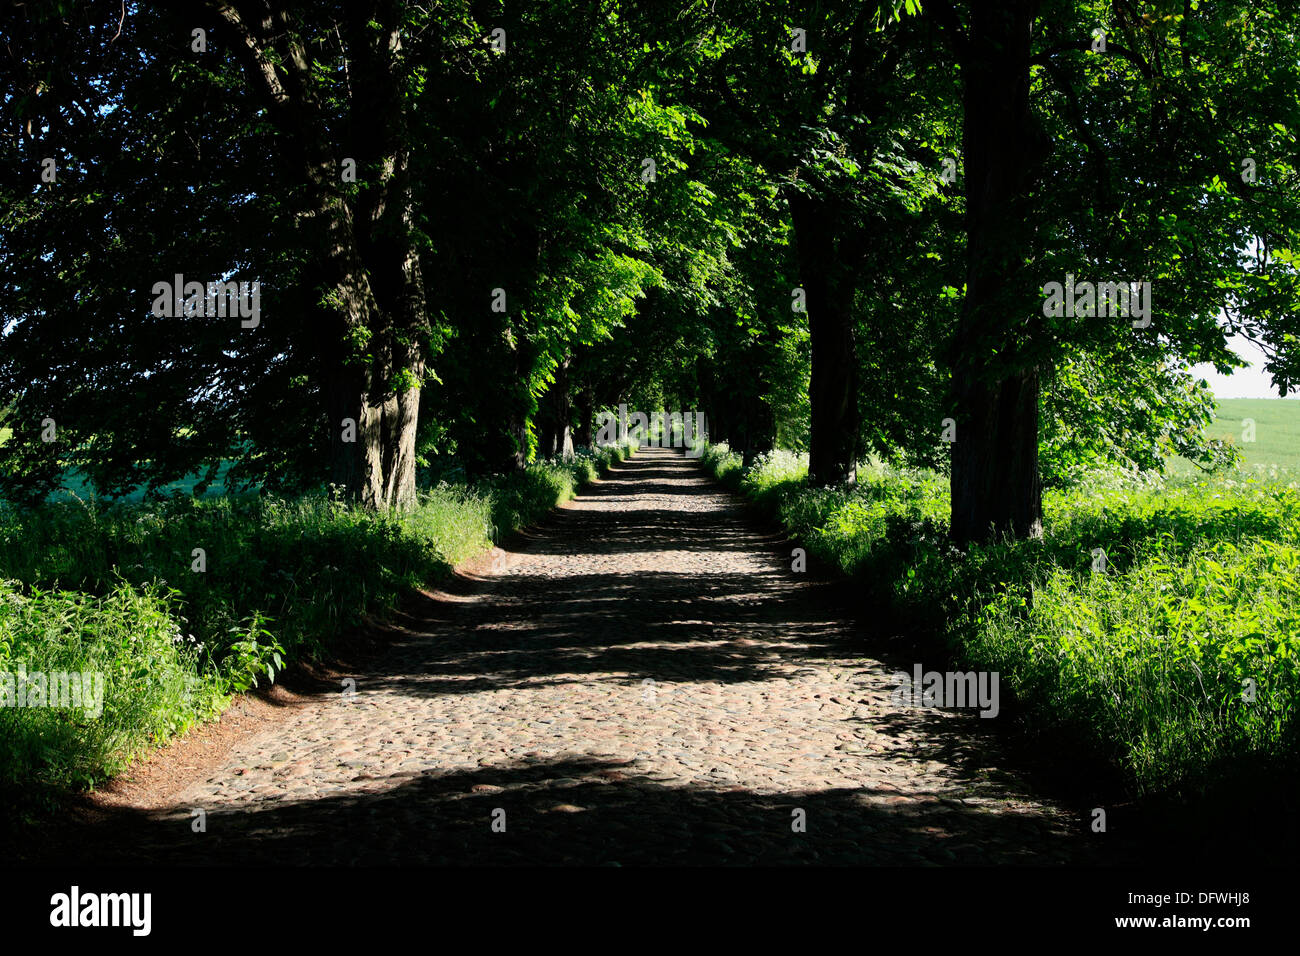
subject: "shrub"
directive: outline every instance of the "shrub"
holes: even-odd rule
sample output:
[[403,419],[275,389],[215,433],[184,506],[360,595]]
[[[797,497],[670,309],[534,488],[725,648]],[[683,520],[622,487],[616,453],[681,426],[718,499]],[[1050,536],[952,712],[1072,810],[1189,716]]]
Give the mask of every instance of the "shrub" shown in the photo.
[[74,592],[21,587],[11,581],[0,581],[0,676],[35,672],[98,675],[103,684],[102,710],[96,715],[88,708],[18,707],[12,697],[0,710],[0,787],[9,802],[19,800],[19,785],[43,791],[59,787],[89,786],[121,770],[142,750],[216,714],[226,701],[224,682],[215,672],[199,667],[201,646],[181,629],[173,593],[159,586],[133,587],[121,581],[100,598]]

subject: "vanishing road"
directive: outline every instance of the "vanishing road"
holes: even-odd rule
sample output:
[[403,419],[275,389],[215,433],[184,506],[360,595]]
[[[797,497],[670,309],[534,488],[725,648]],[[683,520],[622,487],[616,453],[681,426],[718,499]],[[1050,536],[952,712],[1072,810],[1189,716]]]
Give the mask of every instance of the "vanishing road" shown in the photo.
[[[463,570],[442,590],[425,594],[396,618],[392,646],[355,676],[355,692],[318,692],[233,744],[217,766],[206,766],[163,807],[129,808],[108,827],[114,838],[80,843],[89,858],[114,862],[330,864],[410,863],[651,864],[948,864],[1092,862],[1085,808],[1065,808],[1033,793],[1002,756],[998,736],[972,711],[902,709],[889,699],[905,663],[886,664],[834,599],[835,587],[791,571],[790,546],[677,451],[645,449],[475,572]],[[200,809],[207,829],[195,833]]]

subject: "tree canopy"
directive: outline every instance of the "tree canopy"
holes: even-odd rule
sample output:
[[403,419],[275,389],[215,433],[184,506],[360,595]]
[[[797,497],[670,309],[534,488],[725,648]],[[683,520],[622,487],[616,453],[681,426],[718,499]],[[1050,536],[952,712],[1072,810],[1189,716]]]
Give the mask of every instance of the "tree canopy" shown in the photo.
[[[685,2],[670,6],[616,0],[282,2],[215,0],[195,6],[64,2],[7,6],[0,15],[0,408],[6,409],[0,496],[38,499],[75,467],[107,495],[166,483],[232,462],[227,484],[294,490],[333,486],[366,508],[408,507],[423,473],[452,458],[473,475],[499,472],[591,442],[596,413],[610,407],[704,411],[710,436],[752,456],[777,446],[808,451],[815,484],[849,482],[865,455],[950,470],[955,537],[1037,533],[1043,487],[1099,460],[1155,470],[1174,452],[1212,468],[1233,453],[1205,435],[1213,400],[1190,366],[1240,364],[1226,343],[1236,333],[1259,343],[1282,394],[1297,387],[1300,72],[1297,8],[1280,0],[1012,0],[997,4],[937,0]],[[244,310],[207,307],[218,283],[245,283]]]

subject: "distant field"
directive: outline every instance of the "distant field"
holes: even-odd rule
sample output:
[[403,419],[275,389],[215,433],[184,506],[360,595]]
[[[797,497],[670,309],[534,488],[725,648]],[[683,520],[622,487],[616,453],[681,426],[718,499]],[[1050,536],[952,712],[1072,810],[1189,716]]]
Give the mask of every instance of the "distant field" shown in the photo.
[[[65,473],[62,487],[50,495],[50,500],[58,500],[71,496],[85,499],[95,496],[94,488],[75,470],[70,470]],[[192,494],[201,476],[195,474],[164,486],[160,490],[162,494],[169,495],[175,493]],[[203,497],[218,497],[226,493],[224,479],[232,464],[231,462],[222,462],[218,469],[215,480],[205,492]],[[137,502],[144,499],[143,487],[139,487],[130,493],[115,500]]]
[[[1218,402],[1218,418],[1209,429],[1210,436],[1231,441],[1243,454],[1242,470],[1247,473],[1270,474],[1276,469],[1279,477],[1285,476],[1300,479],[1300,401],[1283,399],[1225,399]],[[1181,458],[1170,460],[1170,471],[1174,474],[1185,474],[1196,470],[1192,464]],[[1246,420],[1254,421],[1254,441],[1247,441]]]
[[[65,473],[62,487],[49,495],[50,500],[60,500],[72,496],[84,499],[96,496],[94,490],[84,478],[73,468]],[[164,494],[181,493],[192,493],[201,476],[196,474],[164,486],[161,490]],[[222,462],[218,469],[216,479],[206,491],[204,497],[218,497],[226,492],[224,479],[231,466],[232,462]],[[138,501],[144,498],[143,486],[118,500],[129,501]],[[12,428],[0,428],[0,445],[4,444],[12,435]]]

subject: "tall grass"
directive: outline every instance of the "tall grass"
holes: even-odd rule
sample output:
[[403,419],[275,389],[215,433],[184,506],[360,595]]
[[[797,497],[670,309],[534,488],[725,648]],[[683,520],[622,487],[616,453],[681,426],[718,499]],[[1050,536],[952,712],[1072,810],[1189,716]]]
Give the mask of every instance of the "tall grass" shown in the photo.
[[122,769],[148,745],[185,731],[193,722],[214,716],[227,701],[224,684],[215,673],[201,669],[197,647],[184,636],[175,613],[174,595],[159,586],[134,587],[120,583],[100,598],[76,592],[16,588],[13,582],[0,582],[0,673],[12,679],[26,672],[96,674],[103,682],[102,712],[94,713],[87,708],[32,707],[0,706],[0,792],[12,807],[18,786],[46,788],[87,786]]

